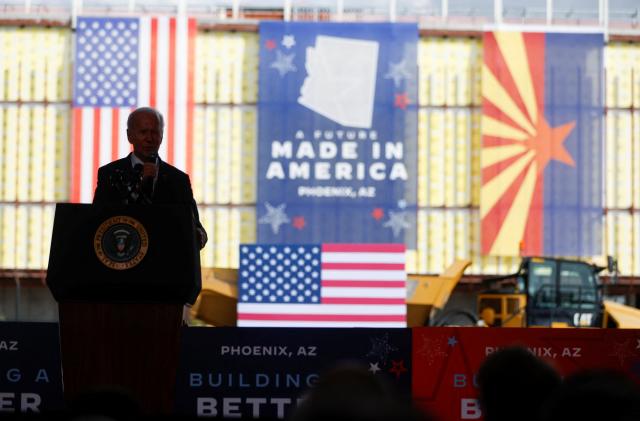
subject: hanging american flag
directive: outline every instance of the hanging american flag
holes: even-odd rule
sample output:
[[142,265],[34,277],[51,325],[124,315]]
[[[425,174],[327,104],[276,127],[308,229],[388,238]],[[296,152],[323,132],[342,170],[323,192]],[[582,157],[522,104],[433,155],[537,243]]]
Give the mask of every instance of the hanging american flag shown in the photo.
[[238,326],[299,327],[406,327],[405,280],[405,244],[339,244],[305,245],[254,245],[240,245]]
[[163,114],[165,121],[163,144],[160,149],[160,157],[188,173],[190,169],[191,155],[194,86],[193,82],[196,23],[194,19],[166,17],[110,18],[80,17],[77,22],[75,45],[73,111],[71,201],[87,203],[92,201],[98,167],[126,155],[131,150],[126,135],[126,122],[129,112],[140,106],[150,106],[156,108]]

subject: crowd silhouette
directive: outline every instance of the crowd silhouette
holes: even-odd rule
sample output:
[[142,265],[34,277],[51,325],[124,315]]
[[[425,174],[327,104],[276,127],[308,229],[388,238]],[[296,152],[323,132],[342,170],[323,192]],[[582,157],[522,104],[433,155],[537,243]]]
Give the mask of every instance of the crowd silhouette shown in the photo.
[[[478,374],[479,400],[484,421],[640,421],[640,387],[627,373],[610,370],[589,370],[576,372],[563,379],[552,366],[523,347],[507,347],[490,354],[480,367]],[[352,363],[344,363],[331,368],[320,376],[317,383],[303,394],[298,406],[286,418],[291,421],[439,421],[436,417],[414,407],[409,396],[399,393],[384,377],[375,375],[362,366]],[[65,410],[58,413],[40,414],[0,413],[0,419],[19,419],[93,421],[125,421],[143,419],[198,419],[192,416],[144,414],[135,400],[126,391],[113,388],[91,390],[79,396]]]

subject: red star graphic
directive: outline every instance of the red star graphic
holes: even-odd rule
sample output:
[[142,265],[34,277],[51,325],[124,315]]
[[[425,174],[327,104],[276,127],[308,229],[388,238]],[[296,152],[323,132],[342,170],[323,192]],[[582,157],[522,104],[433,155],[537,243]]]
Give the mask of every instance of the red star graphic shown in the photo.
[[394,106],[403,110],[407,108],[407,106],[410,102],[407,94],[405,93],[399,93],[395,95],[395,97]]
[[378,221],[384,217],[384,210],[381,208],[374,208],[374,209],[371,213],[372,217],[376,220]]
[[269,50],[273,50],[275,47],[276,49],[276,44],[274,40],[270,39],[265,42],[265,47]]
[[402,373],[407,371],[407,370],[404,366],[404,362],[403,360],[397,361],[392,360],[392,366],[389,370],[389,372],[395,374],[398,379]]
[[575,121],[556,127],[551,128],[545,118],[541,116],[538,121],[534,135],[524,141],[524,146],[531,150],[535,151],[538,173],[542,173],[549,161],[553,159],[571,166],[575,166],[575,162],[564,146],[564,142],[575,126]]
[[299,230],[301,230],[305,227],[306,223],[305,218],[302,216],[297,216],[293,218],[293,222],[292,223],[293,227]]

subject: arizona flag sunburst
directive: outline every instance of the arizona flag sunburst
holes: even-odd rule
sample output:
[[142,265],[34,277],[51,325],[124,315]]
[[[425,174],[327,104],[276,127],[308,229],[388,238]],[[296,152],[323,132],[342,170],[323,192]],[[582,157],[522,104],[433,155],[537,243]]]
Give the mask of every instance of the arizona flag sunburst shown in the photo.
[[603,64],[602,53],[604,42],[602,34],[567,34],[504,32],[491,32],[484,35],[484,58],[482,72],[482,94],[483,98],[480,206],[482,254],[510,256],[519,255],[544,255],[589,256],[599,254],[602,241],[603,163],[602,155],[603,123]]

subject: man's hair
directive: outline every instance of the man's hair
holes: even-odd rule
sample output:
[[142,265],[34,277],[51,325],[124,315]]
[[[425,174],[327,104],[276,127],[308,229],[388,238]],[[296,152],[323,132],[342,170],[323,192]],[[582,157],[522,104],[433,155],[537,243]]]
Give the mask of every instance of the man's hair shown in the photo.
[[154,114],[160,122],[160,127],[163,131],[164,127],[164,120],[162,115],[159,111],[154,108],[150,107],[140,107],[131,112],[128,117],[127,122],[127,130],[132,130],[135,117],[139,114],[143,113],[147,113]]

